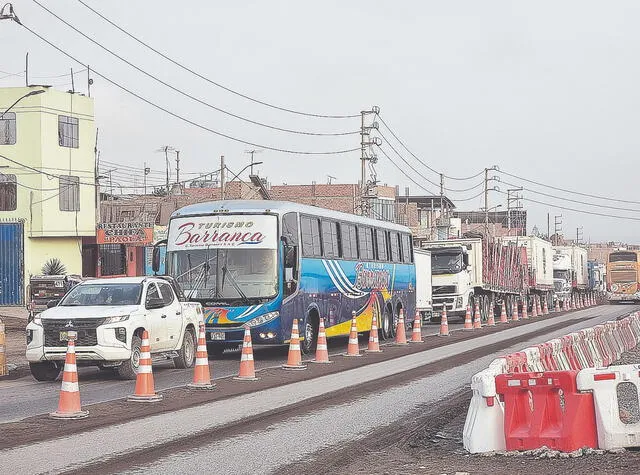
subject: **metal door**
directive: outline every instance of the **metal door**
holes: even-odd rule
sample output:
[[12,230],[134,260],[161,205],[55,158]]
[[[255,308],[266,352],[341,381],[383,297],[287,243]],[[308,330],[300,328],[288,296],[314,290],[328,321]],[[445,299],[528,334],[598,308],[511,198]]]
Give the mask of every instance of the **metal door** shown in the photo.
[[0,223],[0,306],[5,305],[22,305],[24,292],[23,289],[23,261],[24,257],[23,246],[23,223]]

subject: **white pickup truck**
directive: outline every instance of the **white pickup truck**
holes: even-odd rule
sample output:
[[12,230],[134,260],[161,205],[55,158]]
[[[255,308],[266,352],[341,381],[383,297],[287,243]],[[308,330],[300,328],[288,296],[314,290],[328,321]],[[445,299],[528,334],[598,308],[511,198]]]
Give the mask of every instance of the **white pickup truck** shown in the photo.
[[177,368],[188,368],[194,365],[198,326],[203,317],[200,303],[185,302],[181,291],[172,279],[163,277],[129,277],[87,280],[76,286],[57,304],[39,314],[27,326],[27,346],[26,355],[33,377],[39,381],[51,381],[56,379],[64,365],[67,343],[67,331],[77,331],[76,348],[77,365],[96,365],[102,369],[114,369],[122,379],[132,379],[136,377],[139,363],[142,332],[148,329],[151,353],[171,358]]

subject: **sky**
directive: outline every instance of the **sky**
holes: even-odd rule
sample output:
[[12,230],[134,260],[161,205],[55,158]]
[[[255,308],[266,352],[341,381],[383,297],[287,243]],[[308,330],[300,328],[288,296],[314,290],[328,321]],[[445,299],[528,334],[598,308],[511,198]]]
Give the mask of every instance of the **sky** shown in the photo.
[[[489,207],[506,208],[506,189],[522,185],[529,224],[546,233],[547,216],[562,215],[563,234],[571,238],[581,226],[585,241],[640,241],[640,197],[637,192],[637,156],[640,149],[640,61],[640,2],[631,1],[395,1],[360,0],[311,2],[284,0],[229,2],[110,1],[82,0],[134,35],[211,80],[256,99],[289,109],[324,115],[357,115],[348,119],[315,118],[284,112],[238,97],[183,70],[151,52],[96,16],[77,0],[37,0],[85,34],[166,83],[213,106],[253,120],[281,128],[318,133],[352,132],[360,129],[360,111],[379,106],[380,116],[410,151],[431,168],[450,177],[470,177],[493,165],[517,178],[491,171],[503,181],[489,195]],[[322,152],[360,148],[360,135],[310,136],[269,129],[226,115],[163,86],[99,48],[39,7],[33,0],[12,1],[21,22],[96,71],[154,103],[204,127],[257,145],[239,143],[178,119],[134,97],[94,73],[91,94],[95,101],[101,161],[142,168],[144,163],[153,169],[149,179],[161,183],[165,157],[156,150],[167,144],[180,150],[182,173],[217,171],[221,154],[232,171],[238,172],[249,163],[248,149],[263,149],[254,159],[264,162],[256,169],[273,184],[325,182],[330,174],[336,183],[357,183],[360,177],[360,150],[338,155],[302,155],[267,149]],[[85,68],[47,45],[16,23],[0,20],[0,87],[23,86],[25,54],[29,53],[30,82],[69,89],[70,76],[54,77]],[[375,172],[381,184],[409,186],[411,195],[438,193],[439,176],[416,161],[378,121],[386,140],[381,147],[404,173],[379,151]],[[445,179],[446,193],[462,211],[483,207],[479,176],[469,180]],[[86,92],[86,72],[75,75],[75,89]],[[564,191],[574,191],[638,203],[589,198]],[[407,167],[390,147],[391,144],[413,168]],[[526,182],[522,178],[558,188],[552,189]],[[575,210],[599,213],[604,216],[584,214]]]

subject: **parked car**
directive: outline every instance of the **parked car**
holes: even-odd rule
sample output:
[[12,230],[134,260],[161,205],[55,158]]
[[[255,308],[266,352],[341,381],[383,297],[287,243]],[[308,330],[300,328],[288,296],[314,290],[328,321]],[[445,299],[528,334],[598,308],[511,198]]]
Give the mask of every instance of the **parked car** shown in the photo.
[[46,309],[48,304],[52,301],[56,303],[60,301],[69,290],[82,281],[81,277],[77,275],[31,275],[27,292],[29,301],[27,307],[30,321],[38,314]]
[[76,355],[77,365],[96,365],[102,368],[113,368],[122,379],[134,379],[138,370],[143,330],[149,331],[151,355],[163,355],[172,360],[177,368],[187,368],[194,365],[198,326],[203,317],[201,304],[193,302],[186,302],[179,288],[173,279],[164,277],[128,277],[124,278],[94,279],[85,281],[77,285],[66,294],[59,303],[52,302],[49,308],[36,316],[27,326],[27,346],[26,355],[33,377],[40,381],[51,381],[56,379],[64,365],[69,330],[77,331]]

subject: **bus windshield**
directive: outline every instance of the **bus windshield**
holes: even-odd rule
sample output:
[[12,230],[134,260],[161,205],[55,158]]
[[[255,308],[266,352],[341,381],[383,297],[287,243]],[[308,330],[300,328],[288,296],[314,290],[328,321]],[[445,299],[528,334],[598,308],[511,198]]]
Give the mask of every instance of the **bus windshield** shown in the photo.
[[632,252],[612,252],[609,256],[609,262],[637,262],[637,257],[636,253]]

